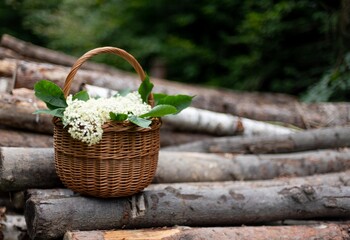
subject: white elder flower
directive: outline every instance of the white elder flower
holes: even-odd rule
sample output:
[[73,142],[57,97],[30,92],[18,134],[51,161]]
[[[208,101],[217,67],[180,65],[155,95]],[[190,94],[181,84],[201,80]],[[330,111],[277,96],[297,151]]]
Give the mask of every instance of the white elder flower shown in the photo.
[[90,99],[87,101],[73,100],[71,94],[67,98],[67,102],[68,106],[66,107],[62,121],[65,127],[68,127],[68,131],[72,137],[88,144],[91,145],[98,143],[102,138],[103,130],[102,128],[103,124],[110,120],[109,112],[125,114],[131,114],[137,116],[139,116],[150,111],[152,106],[142,102],[141,95],[137,92],[133,92],[123,96],[119,95],[115,97],[107,98]]

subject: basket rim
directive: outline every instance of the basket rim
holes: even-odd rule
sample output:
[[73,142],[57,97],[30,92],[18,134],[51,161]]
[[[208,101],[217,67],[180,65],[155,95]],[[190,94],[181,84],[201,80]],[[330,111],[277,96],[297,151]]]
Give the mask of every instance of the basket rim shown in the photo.
[[[116,121],[110,120],[103,124],[102,128],[104,132],[115,131],[119,128],[120,129],[122,129],[119,131],[125,131],[129,130],[142,132],[146,131],[155,130],[160,128],[162,124],[162,122],[161,118],[151,118],[152,122],[148,128],[145,128],[138,126],[131,122],[127,121]],[[63,124],[61,119],[57,117],[53,117],[52,121],[55,126],[57,127],[64,128]]]

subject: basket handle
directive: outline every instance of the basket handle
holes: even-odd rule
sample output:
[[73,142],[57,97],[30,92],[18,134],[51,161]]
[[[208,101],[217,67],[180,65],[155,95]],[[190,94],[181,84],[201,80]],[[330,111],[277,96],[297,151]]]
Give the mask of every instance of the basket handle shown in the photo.
[[[66,78],[63,89],[64,96],[67,97],[70,91],[71,85],[72,82],[78,70],[87,60],[96,55],[103,53],[111,53],[121,57],[124,59],[133,66],[134,69],[137,73],[140,78],[141,82],[145,79],[146,75],[140,64],[138,62],[133,56],[124,50],[119,48],[106,46],[108,47],[102,47],[93,49],[87,52],[83,55],[75,62]],[[148,103],[153,107],[153,95],[151,92],[148,99]]]

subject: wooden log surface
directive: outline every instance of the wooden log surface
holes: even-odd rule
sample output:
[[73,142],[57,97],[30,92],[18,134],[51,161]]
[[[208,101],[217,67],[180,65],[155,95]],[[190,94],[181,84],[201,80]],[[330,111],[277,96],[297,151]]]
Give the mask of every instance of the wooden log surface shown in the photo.
[[83,197],[82,196],[45,198],[31,197],[26,201],[25,216],[29,234],[32,239],[53,239],[62,237],[67,230],[93,230],[97,229],[106,230],[121,228],[136,228],[159,227],[179,225],[196,226],[216,226],[252,224],[288,219],[335,218],[339,219],[348,217],[350,213],[350,187],[337,187],[305,185],[301,186],[292,186],[237,190],[228,188],[196,191],[187,191],[168,188],[161,191],[145,191],[130,197],[114,199],[103,199]]
[[[331,126],[346,125],[349,121],[350,106],[346,103],[334,104],[327,103],[323,104],[299,104],[295,98],[282,94],[250,93],[246,93],[205,88],[196,90],[197,86],[193,86],[181,83],[175,83],[167,80],[154,78],[156,85],[161,85],[164,92],[168,91],[178,93],[188,90],[187,94],[191,92],[198,96],[195,100],[195,106],[205,109],[220,112],[227,112],[235,115],[263,121],[276,121],[289,123],[304,128],[310,128]],[[55,51],[37,46],[5,34],[3,34],[0,44],[4,53],[2,56],[7,57],[21,59],[25,58],[65,66],[71,66],[77,58]],[[89,62],[83,65],[82,69],[89,69],[102,72],[107,72],[126,80],[126,82],[138,82],[136,74],[124,72],[108,66]],[[116,89],[113,82],[102,84],[103,80],[100,86],[106,86],[113,89]],[[207,101],[200,92],[205,92],[205,95],[212,97],[211,101]],[[37,71],[33,68],[32,72]]]
[[[56,51],[35,45],[29,42],[26,42],[7,34],[3,34],[1,38],[0,44],[2,48],[7,50],[4,55],[8,55],[10,57],[14,57],[18,59],[25,58],[30,59],[34,59],[38,61],[52,63],[65,66],[72,66],[76,62],[77,58],[58,51]],[[107,71],[111,69],[107,66],[102,64],[96,64],[88,62],[81,67],[84,69],[88,69],[100,71]]]
[[33,114],[35,110],[46,108],[43,102],[39,101],[34,98],[22,97],[18,95],[14,95],[6,93],[2,93],[0,96],[0,121],[3,126],[7,126],[13,128],[31,130],[35,132],[46,133],[52,133],[53,131],[52,117],[46,114]]
[[56,175],[54,166],[53,155],[49,161],[47,157],[47,149],[43,148],[14,148],[0,147],[0,170],[1,178],[0,191],[18,191],[23,190],[37,185],[37,188],[48,187],[62,186],[57,175]]
[[170,151],[206,152],[221,153],[252,153],[256,154],[265,153],[279,153],[294,152],[310,150],[330,148],[338,148],[350,146],[350,127],[329,127],[331,128],[315,129],[286,135],[249,137],[222,137],[209,139],[181,145],[163,148],[163,150]]
[[[303,128],[310,128],[332,126],[347,125],[350,119],[349,115],[350,107],[349,103],[334,103],[304,104],[300,103],[294,98],[280,94],[250,93],[241,93],[228,90],[216,89],[212,89],[201,86],[196,86],[159,79],[151,79],[155,84],[155,92],[162,92],[170,94],[181,94],[195,95],[196,97],[193,102],[194,107],[205,109],[217,112],[229,113],[238,116],[261,121],[272,121],[290,124]],[[39,63],[23,61],[19,61],[15,73],[15,87],[21,87],[32,88],[35,82],[42,79],[48,79],[57,83],[63,85],[65,78],[69,71],[69,68],[61,66],[44,63]],[[139,80],[135,74],[122,73],[115,74],[97,72],[81,69],[73,81],[72,92],[78,91],[82,83],[86,83],[118,90],[127,88],[136,89],[139,85]],[[0,71],[2,68],[1,64],[7,65],[7,59],[3,59],[0,63]],[[11,73],[7,70],[7,74]]]
[[46,148],[53,147],[53,137],[49,135],[37,133],[28,132],[24,131],[19,131],[15,129],[9,129],[4,126],[0,126],[0,147],[23,147],[42,148]]
[[252,226],[230,227],[219,227],[193,228],[185,226],[180,226],[169,228],[156,228],[148,229],[126,230],[102,231],[69,231],[64,236],[64,240],[113,240],[118,239],[139,240],[141,236],[145,240],[174,240],[193,239],[210,240],[214,239],[219,240],[230,240],[234,239],[245,240],[269,240],[274,239],[295,240],[312,240],[316,239],[329,240],[334,240],[349,239],[350,235],[348,230],[350,227],[350,223],[343,222],[339,223],[328,223],[323,223],[308,225],[282,226]]
[[[248,156],[242,155],[224,157],[219,155],[178,152],[166,152],[160,151],[158,167],[153,182],[158,183],[193,182],[223,181],[240,180],[253,180],[272,179],[277,177],[296,176],[306,176],[315,174],[344,171],[350,167],[349,161],[350,149],[342,150],[329,150],[277,156],[263,155],[258,156],[252,155]],[[0,166],[0,191],[20,191],[30,188],[49,188],[61,186],[54,169],[54,152],[52,148],[12,148],[2,147],[0,150],[1,161]]]
[[163,120],[169,123],[177,129],[184,130],[191,132],[196,132],[209,133],[213,135],[225,136],[236,135],[250,136],[257,135],[262,135],[266,136],[275,135],[291,134],[297,131],[294,129],[263,122],[235,116],[229,114],[219,113],[215,112],[192,107],[188,107],[178,114],[176,115],[163,117]]

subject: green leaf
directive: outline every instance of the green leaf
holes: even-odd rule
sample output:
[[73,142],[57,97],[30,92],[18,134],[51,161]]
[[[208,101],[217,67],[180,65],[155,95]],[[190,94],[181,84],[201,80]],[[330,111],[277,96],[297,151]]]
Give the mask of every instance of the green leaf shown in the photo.
[[61,118],[63,117],[63,114],[65,110],[65,108],[57,108],[52,110],[50,109],[43,109],[37,110],[32,114],[40,114],[45,113],[43,114],[48,114]]
[[37,97],[41,100],[46,103],[47,107],[52,110],[58,108],[63,108],[67,107],[67,105],[63,92],[60,87],[55,84],[54,83],[47,80],[41,80],[34,85],[35,95]]
[[74,95],[72,99],[74,100],[76,99],[84,101],[88,101],[89,99],[90,98],[88,93],[86,93],[88,92],[84,90],[82,91],[81,91],[75,94]]
[[128,115],[126,114],[118,113],[116,114],[112,112],[109,113],[111,120],[118,121],[123,121],[127,119],[128,117]]
[[152,122],[153,121],[145,119],[132,115],[128,117],[128,120],[136,125],[137,125],[144,128],[148,128],[149,126]]
[[173,106],[177,109],[177,113],[176,114],[180,112],[184,109],[190,106],[192,102],[193,97],[192,96],[184,95],[169,95],[156,93],[154,94],[153,94],[155,101],[155,105],[169,105]]
[[149,111],[149,112],[142,115],[140,117],[144,118],[149,117],[161,117],[166,115],[173,114],[177,113],[178,111],[174,106],[168,105],[157,105]]
[[149,77],[146,75],[145,79],[142,82],[139,87],[138,91],[141,96],[142,100],[147,103],[148,102],[148,98],[152,90],[154,85],[151,83]]

